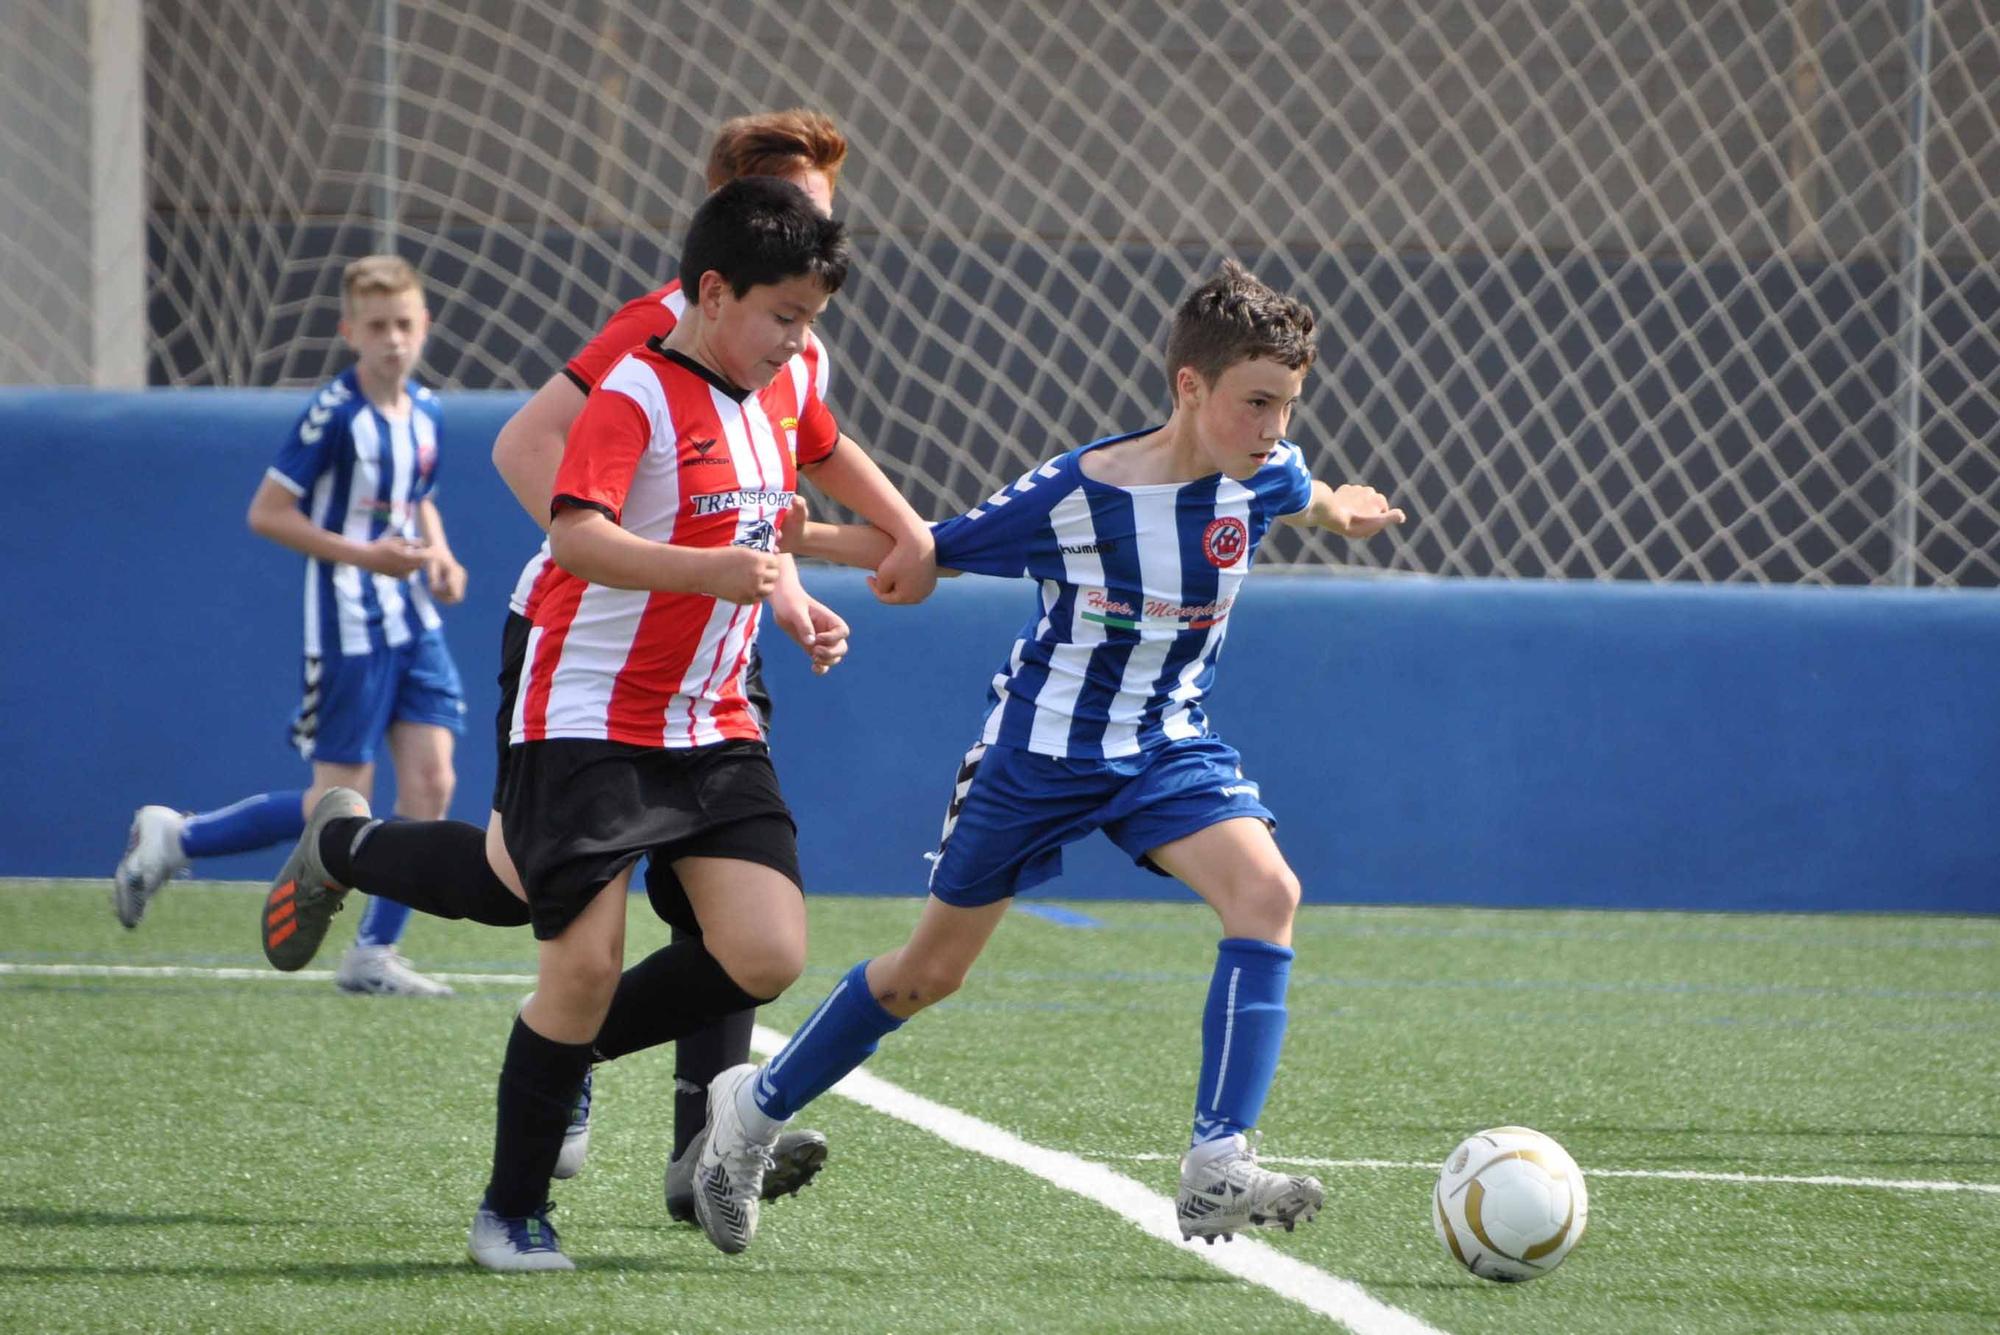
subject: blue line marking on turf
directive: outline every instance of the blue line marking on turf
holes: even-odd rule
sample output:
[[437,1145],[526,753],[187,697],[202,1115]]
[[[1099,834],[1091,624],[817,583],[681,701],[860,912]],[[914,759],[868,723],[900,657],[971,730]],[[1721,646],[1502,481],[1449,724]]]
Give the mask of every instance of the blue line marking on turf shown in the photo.
[[1023,903],[1018,903],[1018,907],[1023,911],[1062,926],[1085,928],[1095,928],[1101,926],[1099,920],[1078,912],[1055,905]]

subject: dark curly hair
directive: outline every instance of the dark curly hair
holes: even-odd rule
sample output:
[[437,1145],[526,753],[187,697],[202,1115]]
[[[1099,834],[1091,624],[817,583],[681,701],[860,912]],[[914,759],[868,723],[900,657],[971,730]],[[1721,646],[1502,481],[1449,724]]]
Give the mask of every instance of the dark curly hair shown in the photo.
[[1165,352],[1170,391],[1178,399],[1177,378],[1179,367],[1190,366],[1211,386],[1230,367],[1242,361],[1265,357],[1294,369],[1310,368],[1316,357],[1316,317],[1303,303],[1281,294],[1258,280],[1234,260],[1225,260],[1219,271],[1189,294],[1176,311]]

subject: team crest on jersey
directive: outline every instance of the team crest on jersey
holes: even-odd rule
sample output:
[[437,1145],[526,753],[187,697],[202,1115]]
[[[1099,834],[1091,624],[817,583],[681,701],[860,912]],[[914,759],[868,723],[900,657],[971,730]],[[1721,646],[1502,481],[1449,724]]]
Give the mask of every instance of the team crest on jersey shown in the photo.
[[1202,538],[1203,555],[1211,565],[1221,568],[1232,567],[1242,560],[1248,548],[1248,530],[1244,520],[1233,516],[1217,517],[1207,525]]
[[420,475],[428,476],[434,471],[437,459],[437,448],[434,440],[420,439],[417,443],[417,467]]
[[758,519],[748,524],[733,541],[733,545],[747,547],[767,552],[776,551],[778,545],[777,530],[773,521],[766,519]]

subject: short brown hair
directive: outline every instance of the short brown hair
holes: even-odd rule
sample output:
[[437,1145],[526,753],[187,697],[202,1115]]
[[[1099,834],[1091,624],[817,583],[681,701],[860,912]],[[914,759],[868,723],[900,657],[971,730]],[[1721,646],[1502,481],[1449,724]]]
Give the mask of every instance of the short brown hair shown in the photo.
[[706,171],[706,186],[711,192],[729,181],[752,175],[785,176],[810,169],[826,174],[830,185],[835,184],[849,145],[828,115],[803,108],[741,116],[726,121],[719,131],[709,156]]
[[392,295],[411,290],[422,292],[421,280],[415,268],[400,256],[389,254],[375,254],[356,259],[346,266],[343,275],[343,307],[349,305],[355,297],[363,295]]
[[1316,317],[1303,303],[1281,294],[1258,280],[1235,260],[1226,260],[1218,272],[1191,292],[1176,311],[1167,345],[1166,362],[1170,393],[1178,401],[1178,369],[1189,365],[1211,386],[1231,366],[1250,359],[1267,358],[1293,369],[1310,368],[1316,356]]

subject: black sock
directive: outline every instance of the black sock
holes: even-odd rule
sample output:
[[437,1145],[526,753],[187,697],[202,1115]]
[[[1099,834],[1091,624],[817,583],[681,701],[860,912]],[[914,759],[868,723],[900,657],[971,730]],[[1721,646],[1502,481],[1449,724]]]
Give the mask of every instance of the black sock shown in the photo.
[[[749,1060],[755,1009],[735,1011],[676,1039],[673,1156],[678,1159],[707,1123],[707,1087],[719,1072]],[[674,940],[683,940],[683,934],[676,928]]]
[[623,972],[609,1012],[593,1045],[599,1060],[609,1060],[683,1037],[721,1016],[756,1007],[768,1000],[750,996],[732,980],[708,951],[700,937],[692,936],[661,949]]
[[351,816],[327,822],[320,837],[320,855],[329,872],[342,883],[442,918],[467,919],[494,926],[520,926],[529,923],[529,909],[494,873],[486,857],[484,828],[457,821],[381,821]]
[[534,1032],[517,1015],[508,1043],[498,1086],[496,1130],[493,1168],[486,1195],[486,1207],[503,1217],[520,1217],[539,1211],[547,1203],[550,1183],[576,1098],[591,1061],[591,1045],[558,1043]]

